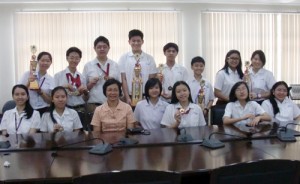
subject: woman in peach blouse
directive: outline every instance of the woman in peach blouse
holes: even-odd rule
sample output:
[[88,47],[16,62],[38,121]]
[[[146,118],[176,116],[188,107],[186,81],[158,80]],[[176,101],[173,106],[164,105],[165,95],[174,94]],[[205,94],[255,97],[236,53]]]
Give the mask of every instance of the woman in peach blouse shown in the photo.
[[113,79],[109,79],[104,83],[103,88],[103,92],[106,97],[107,97],[107,101],[103,104],[101,106],[97,107],[94,113],[92,120],[91,125],[93,125],[93,130],[96,131],[108,132],[111,131],[122,131],[126,129],[127,128],[133,128],[134,126],[135,121],[133,113],[131,106],[123,102],[118,98],[122,95],[121,87],[121,83],[117,80]]

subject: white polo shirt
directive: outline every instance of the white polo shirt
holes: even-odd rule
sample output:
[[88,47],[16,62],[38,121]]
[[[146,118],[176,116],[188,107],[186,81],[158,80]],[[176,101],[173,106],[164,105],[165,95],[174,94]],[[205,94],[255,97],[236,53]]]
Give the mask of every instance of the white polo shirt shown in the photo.
[[[300,110],[298,106],[290,99],[287,96],[282,103],[276,99],[275,100],[277,103],[279,110],[279,111],[274,117],[274,114],[272,104],[271,104],[269,99],[264,101],[262,104],[262,108],[272,117],[272,121],[276,121],[277,120],[283,122],[290,122],[292,121],[300,115]],[[282,126],[284,126],[283,124]]]
[[[46,73],[44,76],[40,77],[38,75],[38,80],[37,78],[40,87],[44,92],[50,96],[51,96],[51,92],[55,86],[53,77]],[[34,110],[35,109],[39,109],[51,106],[46,102],[44,100],[36,91],[32,90],[29,89],[30,103]],[[24,73],[21,79],[18,83],[19,84],[27,85],[29,76],[30,76],[30,72],[28,71]]]
[[[77,71],[76,71],[74,75],[70,72],[69,68],[67,67],[66,69],[59,72],[54,75],[55,86],[64,86],[73,82],[69,81],[70,79],[67,78],[67,74],[69,73],[75,78],[77,78],[78,75],[80,77],[81,85],[86,86],[86,81],[84,77]],[[70,95],[68,95],[67,105],[72,106],[83,105],[85,102],[82,97],[82,95],[78,96]]]
[[138,102],[135,108],[134,112],[134,116],[137,121],[141,123],[142,127],[146,129],[151,129],[160,128],[160,124],[164,113],[166,108],[169,104],[159,99],[157,103],[154,106],[149,100],[149,104],[146,99],[143,100]]
[[[266,111],[256,102],[252,101],[248,101],[245,107],[241,106],[239,101],[234,101],[236,102],[231,102],[226,105],[225,112],[223,118],[225,117],[236,118],[240,118],[246,115],[247,114],[252,114],[256,116],[263,114]],[[250,119],[246,119],[238,122],[234,124],[236,125],[245,125],[251,121]]]
[[[196,104],[198,104],[198,95],[201,88],[200,83],[194,78],[196,77],[191,77],[187,82],[191,90],[191,94],[193,102]],[[214,94],[213,89],[211,84],[207,79],[202,77],[202,81],[203,80],[205,81],[204,90],[204,94],[205,96],[204,101],[205,106],[206,108],[209,102],[209,101],[213,101],[215,97]]]
[[107,80],[104,80],[105,73],[102,71],[98,65],[99,64],[104,71],[107,72],[108,66],[109,64],[109,77],[111,77],[117,80],[121,81],[121,78],[118,64],[112,60],[108,59],[104,65],[103,65],[99,62],[97,58],[95,58],[95,59],[85,64],[83,71],[83,75],[86,80],[86,84],[88,84],[90,79],[94,77],[98,77],[100,78],[96,85],[90,90],[89,96],[88,103],[99,103],[103,104],[106,100],[106,98],[104,94],[103,93],[103,86],[106,81]]
[[162,84],[163,86],[164,93],[171,95],[172,92],[173,91],[168,89],[169,87],[173,87],[174,83],[178,81],[187,81],[189,77],[189,75],[187,70],[184,66],[178,65],[180,64],[175,63],[173,67],[171,68],[166,65],[168,64],[164,64],[163,66],[162,73],[164,77]]
[[4,113],[0,126],[1,131],[2,130],[6,130],[8,134],[28,134],[31,128],[39,129],[41,120],[39,112],[34,110],[32,115],[30,119],[27,119],[26,116],[25,112],[24,112],[19,115],[17,111],[17,110],[16,106],[14,109],[9,110]]
[[[190,103],[187,109],[185,109],[190,111],[186,114],[183,114],[181,117],[181,121],[178,127],[180,128],[182,127],[186,127],[205,126],[206,124],[206,122],[204,118],[203,113],[200,107],[197,105],[193,103]],[[161,124],[166,126],[170,126],[176,122],[174,121],[176,121],[174,116],[177,111],[181,108],[181,106],[178,102],[177,104],[169,104],[166,109],[162,119]]]
[[217,72],[215,82],[214,88],[215,88],[221,91],[223,95],[229,97],[230,92],[233,85],[237,82],[242,81],[240,78],[239,73],[238,75],[237,69],[234,73],[229,67],[228,70],[229,74],[226,73],[225,70],[221,70]]
[[[250,69],[251,87],[251,92],[258,93],[269,92],[276,81],[273,75],[273,73],[263,68],[262,68],[256,73],[253,72],[252,68]],[[259,99],[254,99],[257,101],[263,100],[263,98]]]
[[[62,126],[64,130],[62,131],[67,132],[73,132],[73,130],[82,128],[82,126],[78,113],[74,110],[66,107],[61,117],[57,112],[56,111],[56,110],[53,111],[53,115],[58,124]],[[53,125],[54,127],[54,124],[50,116],[50,112],[46,112],[48,113],[44,113],[42,117],[42,123],[41,121],[40,131],[45,132],[53,132],[54,130]]]
[[[123,54],[119,60],[118,64],[119,64],[121,74],[124,73],[125,73],[127,81],[128,91],[129,95],[133,94],[132,93],[132,82],[134,75],[134,69],[136,62],[136,60],[134,55],[131,50],[130,52]],[[141,66],[141,75],[143,83],[143,92],[144,90],[145,84],[147,81],[149,77],[149,74],[156,74],[157,72],[156,65],[153,57],[148,54],[144,52],[143,51],[140,57],[140,62],[139,62]]]

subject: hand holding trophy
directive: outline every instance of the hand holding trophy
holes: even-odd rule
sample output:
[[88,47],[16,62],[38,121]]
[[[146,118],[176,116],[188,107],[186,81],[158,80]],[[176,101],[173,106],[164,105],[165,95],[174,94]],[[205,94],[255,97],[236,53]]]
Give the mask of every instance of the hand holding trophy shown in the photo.
[[139,63],[140,56],[137,53],[136,57],[137,63],[135,64],[134,71],[134,76],[132,82],[132,91],[131,104],[132,106],[136,106],[137,102],[141,100],[142,100],[143,94],[143,83],[141,75],[141,65]]
[[158,68],[159,72],[157,75],[157,77],[160,81],[162,84],[164,79],[163,73],[162,70],[163,72],[163,64],[159,64]]
[[198,104],[203,111],[205,107],[204,101],[206,100],[204,100],[205,98],[204,88],[205,84],[205,80],[201,80],[200,83],[200,87],[201,87],[198,94]]
[[251,84],[250,71],[249,70],[251,65],[249,61],[246,61],[245,64],[245,69],[246,67],[244,74],[244,80],[247,84],[250,92],[251,92],[252,86],[251,87],[252,82]]
[[37,52],[37,49],[35,45],[31,45],[30,47],[32,55],[31,57],[30,64],[30,76],[29,89],[33,90],[37,90],[39,89],[39,85],[37,79],[37,66],[38,62],[37,62],[35,53]]

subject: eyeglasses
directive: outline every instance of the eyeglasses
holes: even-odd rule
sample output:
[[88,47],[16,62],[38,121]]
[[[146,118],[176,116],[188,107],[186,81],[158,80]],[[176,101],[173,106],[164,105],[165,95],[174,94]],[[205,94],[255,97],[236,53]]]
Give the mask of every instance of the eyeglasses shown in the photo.
[[246,91],[248,89],[245,87],[241,88],[238,88],[234,91],[239,92]]
[[80,57],[67,57],[71,60],[76,60],[77,61],[81,59]]
[[234,57],[228,57],[228,59],[235,60],[240,60],[240,58]]

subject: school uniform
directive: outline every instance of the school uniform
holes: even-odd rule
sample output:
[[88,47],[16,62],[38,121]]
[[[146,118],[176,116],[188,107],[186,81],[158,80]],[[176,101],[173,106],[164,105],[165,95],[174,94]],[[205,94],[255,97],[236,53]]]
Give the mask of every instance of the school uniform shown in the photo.
[[146,99],[145,99],[141,101],[137,103],[137,104],[134,111],[134,116],[136,120],[136,121],[140,122],[143,128],[146,129],[151,129],[160,128],[161,125],[160,124],[164,113],[166,108],[169,104],[159,99],[157,103],[154,105],[149,101],[148,103]]
[[[189,103],[189,105],[187,109],[186,110],[185,109],[186,113],[181,115],[181,121],[178,127],[180,128],[185,127],[189,127],[202,126],[206,125],[206,122],[204,118],[203,113],[200,107],[197,105],[193,103]],[[169,104],[166,109],[162,119],[161,124],[167,126],[167,127],[170,126],[176,122],[175,117],[174,117],[178,110],[181,109],[181,105],[178,103],[176,104]]]
[[1,121],[0,128],[2,130],[6,130],[8,134],[28,134],[31,128],[38,129],[39,129],[40,125],[40,121],[41,121],[39,112],[34,110],[32,115],[31,118],[27,119],[25,111],[20,114],[18,112],[16,106],[15,108],[7,111],[6,110]]
[[215,88],[221,91],[223,95],[229,97],[230,92],[233,85],[238,82],[241,81],[240,77],[237,71],[233,71],[229,68],[228,67],[228,72],[229,74],[226,73],[225,70],[221,70],[217,72],[216,77],[214,88]]

